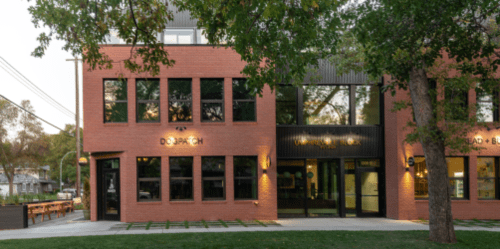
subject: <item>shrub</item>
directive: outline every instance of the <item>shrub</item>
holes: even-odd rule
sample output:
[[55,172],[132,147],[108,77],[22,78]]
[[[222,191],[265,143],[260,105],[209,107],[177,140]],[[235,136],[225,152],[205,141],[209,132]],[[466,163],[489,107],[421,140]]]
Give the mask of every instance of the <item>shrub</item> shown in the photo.
[[89,210],[90,208],[90,185],[89,178],[87,177],[85,177],[83,187],[83,197],[82,201],[83,207],[85,210]]

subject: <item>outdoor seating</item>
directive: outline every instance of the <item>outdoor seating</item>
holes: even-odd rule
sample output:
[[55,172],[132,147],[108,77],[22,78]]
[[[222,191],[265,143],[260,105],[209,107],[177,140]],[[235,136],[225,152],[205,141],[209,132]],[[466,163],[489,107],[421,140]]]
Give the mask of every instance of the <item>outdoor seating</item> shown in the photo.
[[44,203],[32,204],[28,204],[28,218],[32,218],[33,224],[35,224],[35,219],[38,215],[42,215],[41,221],[43,222],[44,220],[45,215],[47,215],[50,221],[51,219],[50,213],[57,213],[57,218],[59,218],[61,214],[65,217],[66,211],[67,210],[70,212],[74,212],[74,206],[73,201],[57,201],[55,202]]

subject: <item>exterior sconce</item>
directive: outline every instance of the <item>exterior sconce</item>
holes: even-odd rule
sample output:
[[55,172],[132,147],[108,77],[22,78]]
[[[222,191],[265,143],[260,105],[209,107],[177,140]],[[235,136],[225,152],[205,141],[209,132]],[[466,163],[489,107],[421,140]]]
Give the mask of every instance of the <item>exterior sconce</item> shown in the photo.
[[176,127],[176,130],[178,130],[182,132],[182,131],[188,129],[184,126],[180,126]]
[[265,162],[266,167],[267,168],[263,169],[263,173],[267,173],[267,171],[271,166],[271,159],[268,155],[266,158],[266,164]]
[[415,163],[414,157],[409,157],[406,163],[407,164],[405,168],[406,171],[408,172],[411,166],[412,167],[413,167]]
[[86,166],[88,164],[88,160],[84,157],[80,157],[79,160],[79,162],[78,162],[80,166]]

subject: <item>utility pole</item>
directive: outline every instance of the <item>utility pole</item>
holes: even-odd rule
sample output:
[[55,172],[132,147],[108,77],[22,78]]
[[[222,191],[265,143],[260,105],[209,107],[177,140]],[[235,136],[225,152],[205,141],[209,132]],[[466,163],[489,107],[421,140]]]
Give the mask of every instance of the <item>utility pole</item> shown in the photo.
[[76,57],[73,59],[66,59],[66,61],[74,61],[75,63],[75,75],[76,97],[76,118],[75,116],[76,122],[75,136],[76,138],[76,167],[77,171],[76,176],[76,185],[77,197],[80,197],[80,166],[78,162],[80,157],[80,135],[79,128],[80,130],[79,119],[80,119],[79,114],[79,97],[78,66],[78,61],[82,61]]

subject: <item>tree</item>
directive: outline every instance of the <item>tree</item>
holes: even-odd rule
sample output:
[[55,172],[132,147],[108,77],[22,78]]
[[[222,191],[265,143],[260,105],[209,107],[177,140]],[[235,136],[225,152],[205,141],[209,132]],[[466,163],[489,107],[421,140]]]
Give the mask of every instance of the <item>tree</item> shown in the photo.
[[[17,108],[4,99],[0,98],[0,163],[7,178],[9,183],[9,195],[13,195],[13,181],[16,168],[37,170],[41,163],[44,155],[48,149],[48,141],[47,137],[44,133],[40,122],[32,115],[24,111],[20,113]],[[30,112],[35,112],[28,99],[21,102],[22,107]],[[17,128],[16,136],[8,133],[9,128]]]
[[[50,166],[51,170],[51,178],[56,181],[60,181],[60,163],[65,154],[72,151],[76,151],[75,137],[68,134],[75,134],[75,125],[66,124],[64,131],[50,136],[50,151],[44,159],[44,163]],[[76,158],[73,156],[67,156],[62,163],[62,181],[72,185],[76,183]],[[89,177],[90,173],[89,167],[81,167],[81,177]],[[84,153],[81,145],[81,150],[80,152],[83,157],[89,158],[88,154]],[[80,128],[80,138],[82,144],[83,142],[83,129]]]
[[[488,23],[493,23],[496,27],[500,22],[498,0],[477,1],[473,0],[462,1],[440,0],[427,1],[383,0],[372,0],[365,3],[355,11],[359,17],[354,23],[354,32],[358,40],[363,46],[365,68],[372,75],[390,74],[393,80],[386,87],[394,96],[396,89],[410,90],[411,102],[398,102],[395,109],[401,109],[412,106],[416,121],[415,130],[405,139],[411,143],[419,141],[422,145],[427,163],[429,187],[430,240],[443,243],[456,243],[453,225],[447,166],[445,159],[445,149],[463,153],[480,149],[466,142],[466,136],[476,124],[475,110],[463,104],[462,95],[472,89],[490,94],[500,85],[492,78],[500,61],[499,45],[495,42],[499,33],[490,27]],[[437,78],[438,85],[437,89],[431,89],[428,78]],[[442,56],[447,56],[456,62],[446,65],[442,64]],[[446,96],[444,101],[436,101],[436,95]],[[483,81],[480,88],[476,87],[477,81]],[[452,68],[456,73],[449,73]]]

